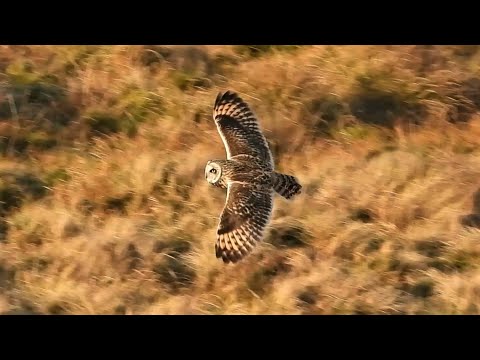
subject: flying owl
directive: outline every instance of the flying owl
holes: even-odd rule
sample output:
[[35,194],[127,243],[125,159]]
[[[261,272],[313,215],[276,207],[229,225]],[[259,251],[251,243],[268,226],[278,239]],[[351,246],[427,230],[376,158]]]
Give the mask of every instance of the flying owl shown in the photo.
[[226,160],[208,160],[205,169],[205,176],[208,183],[226,190],[226,203],[220,216],[217,232],[215,246],[216,258],[221,258],[224,263],[236,263],[252,252],[257,243],[261,241],[272,214],[274,194],[276,193],[289,200],[294,196],[300,194],[302,187],[294,176],[275,172],[273,158],[267,142],[260,127],[256,116],[244,100],[237,93],[230,91],[218,94],[214,104],[213,117],[226,151]]

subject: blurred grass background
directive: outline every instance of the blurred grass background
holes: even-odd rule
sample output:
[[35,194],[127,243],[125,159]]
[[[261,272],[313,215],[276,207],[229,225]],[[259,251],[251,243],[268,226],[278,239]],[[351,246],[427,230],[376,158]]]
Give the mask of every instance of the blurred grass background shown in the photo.
[[[476,46],[239,46],[0,46],[0,313],[91,314],[474,314],[480,313],[480,191],[480,50]],[[280,171],[294,174],[304,186],[303,194],[290,203],[277,197],[272,222],[265,241],[244,262],[227,267],[214,256],[215,232],[226,194],[206,184],[203,173],[206,160],[226,156],[212,118],[212,106],[218,90],[238,91],[258,115]]]

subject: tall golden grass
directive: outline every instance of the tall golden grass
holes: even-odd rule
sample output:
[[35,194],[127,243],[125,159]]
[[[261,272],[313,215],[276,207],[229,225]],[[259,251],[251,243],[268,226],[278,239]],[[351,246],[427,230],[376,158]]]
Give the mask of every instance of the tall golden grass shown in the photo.
[[[479,200],[474,197],[480,185],[480,47],[473,46],[80,46],[4,46],[0,48],[0,197],[2,222],[0,226],[0,313],[85,314],[458,314],[480,313],[480,221],[475,222]],[[265,239],[247,259],[235,265],[224,265],[214,254],[215,231],[226,193],[205,183],[203,170],[207,160],[226,156],[211,115],[216,93],[229,89],[239,92],[257,113],[280,171],[295,175],[305,188],[303,194],[291,201],[276,197],[273,217]]]

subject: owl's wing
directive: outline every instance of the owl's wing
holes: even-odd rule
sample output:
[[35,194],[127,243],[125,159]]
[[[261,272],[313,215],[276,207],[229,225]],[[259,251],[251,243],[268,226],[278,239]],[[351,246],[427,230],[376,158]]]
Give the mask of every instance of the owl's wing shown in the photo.
[[228,186],[226,203],[221,215],[217,231],[217,239],[215,245],[216,258],[222,258],[223,262],[227,263],[231,262],[235,263],[243,258],[251,252],[258,242],[262,240],[265,229],[270,219],[273,206],[273,194],[269,192],[262,192],[257,190],[250,185],[236,183],[232,183]]
[[247,103],[235,93],[230,91],[218,94],[214,106],[213,115],[217,128],[225,147],[228,159],[235,155],[244,154],[253,156],[260,159],[269,169],[273,169],[273,159],[267,141],[260,128],[257,117],[252,111]]

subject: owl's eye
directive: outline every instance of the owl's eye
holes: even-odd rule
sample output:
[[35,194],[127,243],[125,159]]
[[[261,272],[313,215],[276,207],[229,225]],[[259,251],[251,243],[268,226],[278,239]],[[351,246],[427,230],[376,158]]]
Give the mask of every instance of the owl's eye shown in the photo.
[[213,168],[210,170],[210,174],[211,173],[215,174],[217,171],[215,168]]

